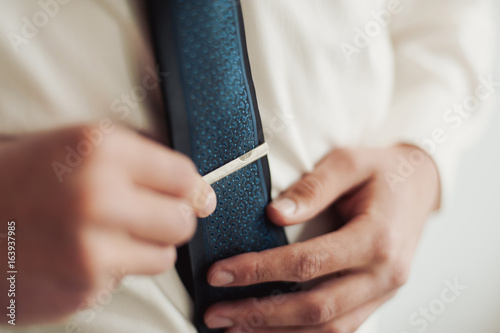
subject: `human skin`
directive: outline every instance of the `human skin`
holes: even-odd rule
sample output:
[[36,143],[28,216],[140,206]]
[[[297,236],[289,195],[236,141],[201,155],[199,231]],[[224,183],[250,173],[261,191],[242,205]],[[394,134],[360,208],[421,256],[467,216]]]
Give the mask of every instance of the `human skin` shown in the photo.
[[[61,182],[52,167],[53,161],[64,161],[67,155],[66,147],[76,148],[86,138],[82,133],[99,130],[94,126],[81,126],[21,136],[0,144],[0,233],[7,233],[7,221],[15,221],[16,259],[16,325],[59,321],[83,307],[101,291],[118,287],[121,278],[129,274],[154,275],[172,268],[176,259],[176,247],[190,239],[196,230],[196,216],[204,217],[212,213],[216,205],[216,197],[211,187],[203,181],[192,162],[186,157],[126,129],[118,128],[104,136],[102,142],[69,173],[65,173]],[[9,286],[5,276],[7,269],[7,239],[1,239],[0,250],[0,307],[6,309],[9,300],[6,296]]]
[[[207,279],[213,286],[243,286],[272,281],[314,282],[312,287],[294,293],[260,299],[250,299],[213,305],[205,312],[205,323],[212,328],[227,328],[226,332],[250,332],[254,333],[275,332],[285,333],[328,332],[353,332],[380,306],[394,295],[397,290],[407,281],[413,256],[427,217],[439,207],[440,193],[439,176],[435,165],[431,158],[418,148],[410,145],[397,145],[382,149],[337,149],[332,151],[309,173],[305,175],[269,205],[267,211],[271,221],[280,226],[295,225],[309,220],[332,205],[346,223],[338,230],[303,242],[261,252],[243,254],[215,263],[208,272]],[[394,186],[387,178],[388,172],[396,173],[400,158],[409,159],[418,155],[422,158],[412,174]]]

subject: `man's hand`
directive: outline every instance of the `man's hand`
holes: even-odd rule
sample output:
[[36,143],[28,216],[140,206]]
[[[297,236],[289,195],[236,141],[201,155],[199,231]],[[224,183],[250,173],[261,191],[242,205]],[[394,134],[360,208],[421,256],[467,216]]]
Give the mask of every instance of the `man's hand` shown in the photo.
[[[292,281],[301,282],[312,281],[312,288],[280,296],[277,304],[276,296],[258,300],[254,299],[216,304],[206,311],[205,320],[209,328],[228,327],[228,332],[353,332],[381,305],[391,297],[407,280],[413,255],[427,217],[439,204],[440,190],[437,170],[431,158],[413,146],[402,145],[385,149],[334,150],[317,165],[314,171],[306,175],[283,194],[268,207],[268,215],[274,223],[283,226],[298,224],[309,220],[330,206],[334,206],[346,224],[339,230],[307,241],[261,252],[240,255],[214,264],[208,272],[208,282],[215,286],[242,286],[271,281]],[[395,174],[401,157],[418,162],[413,173],[395,185],[389,173]]]
[[[175,247],[189,240],[195,232],[196,216],[203,217],[209,215],[216,207],[216,197],[211,187],[204,182],[189,158],[124,129],[118,129],[106,135],[99,145],[91,147],[92,153],[80,157],[82,161],[61,179],[53,169],[53,162],[65,163],[68,146],[74,150],[88,137],[82,135],[98,129],[91,127],[79,127],[26,136],[0,146],[0,227],[7,231],[7,221],[16,221],[16,268],[18,272],[16,286],[17,322],[22,324],[59,319],[72,313],[91,299],[102,290],[118,287],[120,278],[127,274],[157,274],[173,267],[176,257]],[[2,241],[0,248],[1,269],[5,275],[7,261],[6,244]],[[7,300],[7,280],[2,278],[0,300]],[[5,310],[7,303],[0,306]]]

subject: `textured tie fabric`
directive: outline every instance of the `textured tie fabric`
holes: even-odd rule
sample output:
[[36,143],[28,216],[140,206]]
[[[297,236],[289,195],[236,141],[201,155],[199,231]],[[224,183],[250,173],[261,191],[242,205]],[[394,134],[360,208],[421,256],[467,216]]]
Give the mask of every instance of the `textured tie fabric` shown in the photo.
[[[153,38],[160,69],[169,73],[162,86],[166,105],[172,147],[190,156],[199,169],[200,174],[204,175],[247,153],[264,142],[264,137],[254,91],[247,54],[240,3],[236,0],[149,0],[149,10]],[[224,178],[213,185],[218,203],[216,211],[207,219],[199,219],[197,231],[192,241],[179,252],[177,270],[195,302],[195,321],[199,332],[212,332],[203,325],[203,314],[208,306],[218,301],[263,296],[290,291],[291,285],[283,283],[264,284],[245,288],[213,288],[208,285],[206,276],[209,266],[219,260],[243,253],[262,250],[287,244],[283,229],[272,225],[263,211],[270,200],[270,178],[267,158],[265,157]]]

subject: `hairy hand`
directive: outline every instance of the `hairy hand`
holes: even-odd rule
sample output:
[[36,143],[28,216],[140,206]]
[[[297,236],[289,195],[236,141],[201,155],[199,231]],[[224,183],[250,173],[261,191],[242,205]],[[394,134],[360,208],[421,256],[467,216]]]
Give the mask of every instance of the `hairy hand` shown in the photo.
[[[215,263],[208,272],[208,282],[215,286],[243,286],[272,281],[312,282],[310,288],[294,293],[280,296],[279,304],[268,306],[274,302],[273,297],[215,304],[205,313],[205,322],[210,328],[226,327],[228,332],[316,332],[353,332],[381,305],[394,295],[395,291],[406,282],[415,250],[423,227],[428,216],[438,205],[440,194],[438,173],[432,159],[418,148],[406,144],[384,149],[339,149],[331,152],[309,173],[285,192],[268,207],[268,215],[273,222],[283,227],[307,221],[333,205],[346,224],[338,230],[307,241],[257,253],[249,253],[237,256]],[[394,177],[402,160],[410,160],[415,164],[413,173],[395,182]]]

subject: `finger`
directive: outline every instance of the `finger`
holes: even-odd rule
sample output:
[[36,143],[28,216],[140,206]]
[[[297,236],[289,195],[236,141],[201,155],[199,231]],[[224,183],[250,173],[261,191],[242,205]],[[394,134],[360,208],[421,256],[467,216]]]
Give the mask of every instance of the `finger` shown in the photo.
[[195,232],[197,222],[192,207],[187,201],[173,197],[165,196],[155,192],[143,189],[130,190],[126,188],[118,189],[118,193],[110,192],[98,192],[89,207],[89,215],[96,224],[124,230],[144,241],[169,245],[179,245],[189,240]]
[[145,240],[150,241],[157,242],[168,245],[180,245],[188,241],[195,233],[197,222],[193,209],[187,201],[171,197],[167,197],[148,191],[139,191],[135,196],[134,207],[131,211],[126,222],[129,231],[134,235]]
[[330,205],[342,195],[364,181],[370,176],[371,168],[369,163],[371,154],[369,151],[356,154],[346,149],[337,149],[320,161],[313,171],[305,175],[301,179],[282,194],[268,206],[267,212],[271,220],[278,225],[290,225],[300,223],[309,220],[318,214]]
[[390,292],[390,293],[374,299],[342,315],[330,322],[324,325],[324,331],[327,332],[335,331],[340,332],[353,332],[357,331],[366,320],[381,306],[394,296],[396,292]]
[[122,266],[127,273],[131,275],[156,275],[174,267],[177,256],[177,252],[175,246],[159,246],[148,243],[137,241],[132,242],[122,249]]
[[342,332],[356,332],[366,320],[381,306],[391,298],[392,298],[395,293],[391,293],[370,301],[324,324],[310,326],[288,327],[254,327],[250,328],[242,326],[235,326],[226,330],[226,333],[298,333],[319,333]]
[[[360,271],[340,278],[326,281],[308,291],[304,291],[283,295],[280,304],[273,303],[270,297],[259,300],[254,299],[216,304],[207,310],[205,317],[206,324],[211,328],[218,328],[217,324],[232,323],[238,325],[245,323],[259,322],[261,326],[271,326],[275,327],[288,326],[307,326],[324,324],[353,309],[387,292],[382,279],[378,279],[376,275],[364,271]],[[255,320],[255,316],[259,316],[259,320]]]
[[216,196],[211,186],[206,183],[196,169],[195,165],[188,157],[134,133],[122,132],[117,139],[105,141],[114,149],[121,152],[120,155],[125,168],[131,176],[135,184],[163,193],[179,197],[190,201],[195,209],[198,216],[205,217],[211,214],[215,210],[216,204]]
[[[95,225],[82,230],[82,237],[83,246],[87,249],[86,262],[89,266],[98,268],[96,271],[101,278],[106,278],[100,273],[103,273],[111,268],[116,271],[125,272],[121,275],[138,274],[158,274],[172,267],[175,263],[177,253],[174,246],[166,245],[161,245],[157,243],[145,242],[127,233],[114,228]],[[106,282],[101,280],[101,284]]]
[[217,262],[209,269],[207,276],[209,283],[214,286],[242,286],[274,281],[286,281],[303,282],[342,270],[363,266],[371,261],[374,255],[374,241],[370,230],[374,227],[372,223],[367,223],[368,218],[362,216],[355,219],[338,231],[314,238],[302,243],[293,244],[256,253],[246,253]]
[[[113,186],[99,187],[93,191],[82,207],[86,220],[91,224],[103,227],[109,227],[128,232],[133,235],[146,241],[171,245],[179,245],[189,240],[195,232],[197,222],[192,207],[189,202],[175,197],[163,195],[157,192],[141,188],[131,189],[129,185],[125,185],[117,181],[110,181]],[[110,174],[104,173],[102,177]],[[116,176],[111,173],[110,177]]]

